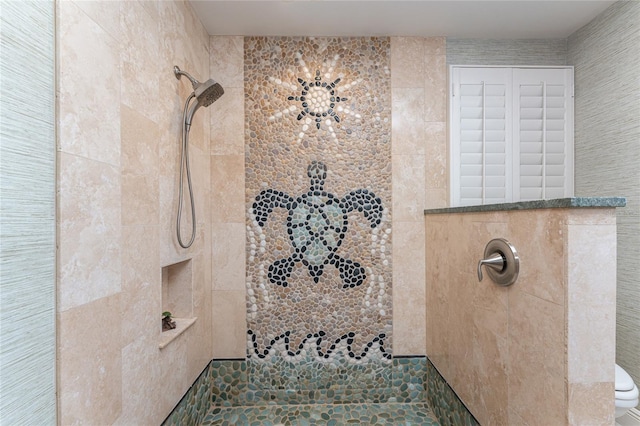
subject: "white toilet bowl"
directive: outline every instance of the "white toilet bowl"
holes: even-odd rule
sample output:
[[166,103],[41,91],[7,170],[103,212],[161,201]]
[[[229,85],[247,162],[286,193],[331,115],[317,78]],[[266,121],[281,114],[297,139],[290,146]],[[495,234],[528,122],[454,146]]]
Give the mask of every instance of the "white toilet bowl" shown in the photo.
[[615,417],[617,418],[625,415],[628,410],[637,406],[639,402],[639,392],[638,388],[629,374],[622,368],[616,364],[615,367]]

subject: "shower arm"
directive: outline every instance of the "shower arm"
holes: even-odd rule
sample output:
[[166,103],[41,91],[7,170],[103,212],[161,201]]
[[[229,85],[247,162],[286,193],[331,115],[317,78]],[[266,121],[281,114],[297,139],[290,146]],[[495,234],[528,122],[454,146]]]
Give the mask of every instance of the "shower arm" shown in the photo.
[[196,79],[186,72],[181,70],[178,66],[174,66],[174,73],[177,79],[180,80],[182,75],[186,76],[190,81],[194,89],[196,88],[199,83]]

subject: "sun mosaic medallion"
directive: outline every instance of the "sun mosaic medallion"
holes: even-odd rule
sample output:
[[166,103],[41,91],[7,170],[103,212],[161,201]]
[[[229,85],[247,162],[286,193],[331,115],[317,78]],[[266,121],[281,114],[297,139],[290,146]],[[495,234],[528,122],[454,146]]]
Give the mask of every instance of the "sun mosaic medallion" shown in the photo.
[[[346,98],[342,98],[336,95],[335,86],[341,81],[340,77],[331,83],[323,82],[318,69],[314,81],[310,83],[298,77],[298,81],[302,87],[300,96],[289,96],[288,100],[300,101],[303,108],[297,116],[297,120],[301,120],[308,114],[315,118],[316,127],[320,130],[320,124],[325,117],[332,117],[337,122],[341,121],[335,110],[337,103],[349,100]],[[327,125],[332,124],[329,118]]]
[[332,136],[335,141],[337,137],[334,127],[334,123],[340,123],[343,116],[350,116],[360,121],[362,116],[349,108],[345,103],[349,98],[338,95],[338,90],[347,90],[361,82],[361,78],[349,83],[341,84],[343,77],[339,75],[336,79],[332,77],[339,55],[335,55],[327,70],[323,75],[320,69],[315,71],[315,75],[311,74],[304,61],[299,53],[297,60],[304,70],[305,78],[297,77],[297,84],[285,82],[272,76],[269,80],[273,83],[294,91],[297,95],[286,96],[288,101],[295,101],[299,106],[293,105],[269,117],[273,121],[291,113],[297,113],[296,119],[302,123],[301,131],[299,132],[297,142],[301,142],[309,130],[314,127],[318,130],[325,128]]

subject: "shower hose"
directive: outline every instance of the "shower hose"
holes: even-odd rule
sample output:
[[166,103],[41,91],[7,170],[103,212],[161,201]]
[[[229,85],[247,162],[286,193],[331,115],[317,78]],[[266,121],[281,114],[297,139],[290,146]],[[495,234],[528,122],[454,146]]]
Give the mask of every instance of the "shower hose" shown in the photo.
[[[196,219],[194,203],[194,199],[189,160],[188,146],[190,126],[187,125],[186,120],[187,112],[190,101],[196,96],[193,92],[188,98],[185,104],[182,122],[182,141],[180,162],[179,195],[178,208],[176,226],[177,238],[178,242],[182,248],[189,248],[194,242],[196,231]],[[187,183],[190,202],[191,214],[191,222],[192,226],[191,237],[188,243],[183,243],[181,232],[181,220],[183,204],[183,193],[185,169],[186,169]]]

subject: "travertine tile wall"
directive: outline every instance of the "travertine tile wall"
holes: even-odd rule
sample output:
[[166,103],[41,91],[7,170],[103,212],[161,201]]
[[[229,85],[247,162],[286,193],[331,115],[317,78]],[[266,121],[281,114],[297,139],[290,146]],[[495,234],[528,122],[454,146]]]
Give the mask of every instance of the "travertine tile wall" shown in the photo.
[[[60,424],[160,424],[211,358],[211,265],[209,111],[203,108],[196,113],[191,133],[190,153],[196,200],[198,235],[191,250],[179,249],[175,237],[175,227],[182,106],[192,87],[186,79],[176,80],[172,72],[175,64],[203,81],[209,77],[209,37],[186,1],[141,2],[120,1],[61,1],[57,4],[58,118],[58,408]],[[194,325],[160,351],[162,300],[162,266],[190,259],[192,274],[191,285]],[[188,208],[183,226],[185,234],[190,232]]]
[[225,95],[211,107],[211,119],[210,123],[211,144],[210,149],[212,198],[211,202],[213,291],[213,358],[246,358],[246,301],[245,268],[246,238],[244,115],[244,37],[233,37],[210,37],[210,69],[212,77],[225,88]]
[[393,37],[391,41],[392,129],[392,176],[394,247],[393,253],[394,317],[394,355],[415,355],[424,354],[425,293],[424,244],[423,209],[448,206],[448,144],[446,134],[446,83],[447,79],[445,38]]
[[[611,209],[547,209],[541,210],[435,215],[426,215],[427,323],[427,355],[481,424],[613,424],[615,319],[616,231],[615,211]],[[487,242],[494,238],[506,238],[516,247],[521,261],[519,279],[510,287],[499,287],[487,277],[479,283],[475,269]]]
[[618,295],[616,341],[618,362],[634,379],[635,383],[640,383],[640,280],[640,154],[640,81],[637,76],[640,65],[640,1],[618,1],[588,24],[569,37],[568,44],[568,64],[575,66],[575,170],[576,194],[594,196],[623,196],[627,198],[627,207],[617,210],[618,230]]
[[[446,57],[444,37],[427,38],[393,37],[391,43],[392,135],[392,194],[394,215],[392,221],[394,245],[392,256],[394,296],[393,309],[394,355],[424,355],[425,296],[424,291],[424,232],[422,212],[424,208],[445,207],[448,202],[447,142],[446,137]],[[219,358],[244,358],[246,354],[245,296],[245,251],[246,232],[244,220],[248,206],[244,206],[244,148],[243,37],[216,37],[210,37],[211,75],[225,86],[225,96],[211,107],[212,198],[214,318],[226,318],[224,323],[214,321],[214,357]]]

